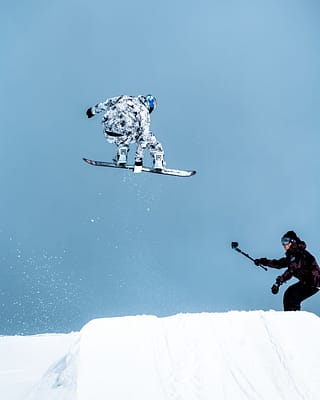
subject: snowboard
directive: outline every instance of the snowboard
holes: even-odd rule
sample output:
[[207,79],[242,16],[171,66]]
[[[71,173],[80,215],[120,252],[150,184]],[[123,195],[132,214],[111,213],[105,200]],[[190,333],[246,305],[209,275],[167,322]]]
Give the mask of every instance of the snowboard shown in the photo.
[[[165,168],[161,170],[155,169],[149,167],[143,166],[142,168],[142,172],[154,173],[156,174],[173,176],[182,177],[189,177],[197,173],[195,170],[189,170],[169,169]],[[122,169],[124,169],[134,171],[134,165],[119,166],[112,162],[100,161],[92,160],[85,158],[83,158],[84,161],[89,164],[94,166],[107,167]]]

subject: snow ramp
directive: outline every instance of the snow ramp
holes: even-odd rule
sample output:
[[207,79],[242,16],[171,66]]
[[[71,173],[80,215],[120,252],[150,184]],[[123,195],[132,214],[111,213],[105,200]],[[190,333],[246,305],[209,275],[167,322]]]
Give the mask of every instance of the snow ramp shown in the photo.
[[[318,400],[320,396],[320,359],[319,354],[320,320],[315,314],[304,312],[280,312],[270,311],[234,312],[224,313],[181,314],[169,317],[141,316],[110,318],[92,320],[82,329],[75,359],[78,367],[72,369],[76,374],[73,395],[69,392],[68,398],[79,400],[197,400],[213,400],[271,400]],[[47,400],[52,397],[47,393]]]

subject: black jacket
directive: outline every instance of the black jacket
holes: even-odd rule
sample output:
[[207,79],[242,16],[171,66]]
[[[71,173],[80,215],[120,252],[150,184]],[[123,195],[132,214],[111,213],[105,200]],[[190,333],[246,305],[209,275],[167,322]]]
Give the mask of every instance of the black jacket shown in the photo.
[[287,268],[285,272],[279,277],[281,282],[281,283],[285,282],[294,277],[306,285],[312,287],[316,287],[320,288],[320,268],[314,256],[307,251],[305,241],[299,241],[292,243],[291,247],[286,252],[283,258],[276,260],[277,259],[270,260],[266,259],[264,264],[269,267],[278,269]]

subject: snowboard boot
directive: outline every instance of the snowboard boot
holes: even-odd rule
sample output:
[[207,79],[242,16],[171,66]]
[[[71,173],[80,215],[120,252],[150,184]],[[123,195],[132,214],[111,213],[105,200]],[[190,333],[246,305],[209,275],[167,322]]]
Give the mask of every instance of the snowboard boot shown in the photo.
[[163,152],[155,152],[153,155],[153,169],[160,170],[164,169],[165,165]]
[[121,146],[123,147],[119,147],[118,150],[116,157],[116,162],[119,167],[125,167],[127,162],[127,155],[129,150],[127,146]]
[[143,163],[142,159],[136,159],[135,162],[134,169],[134,173],[138,173],[142,172],[142,169]]

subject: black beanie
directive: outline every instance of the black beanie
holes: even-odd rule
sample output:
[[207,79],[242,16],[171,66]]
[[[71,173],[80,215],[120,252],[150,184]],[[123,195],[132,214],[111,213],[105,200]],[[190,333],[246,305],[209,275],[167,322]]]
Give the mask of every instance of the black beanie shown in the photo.
[[299,241],[299,239],[295,232],[291,230],[292,231],[289,231],[282,236],[282,238],[289,238],[290,240]]

